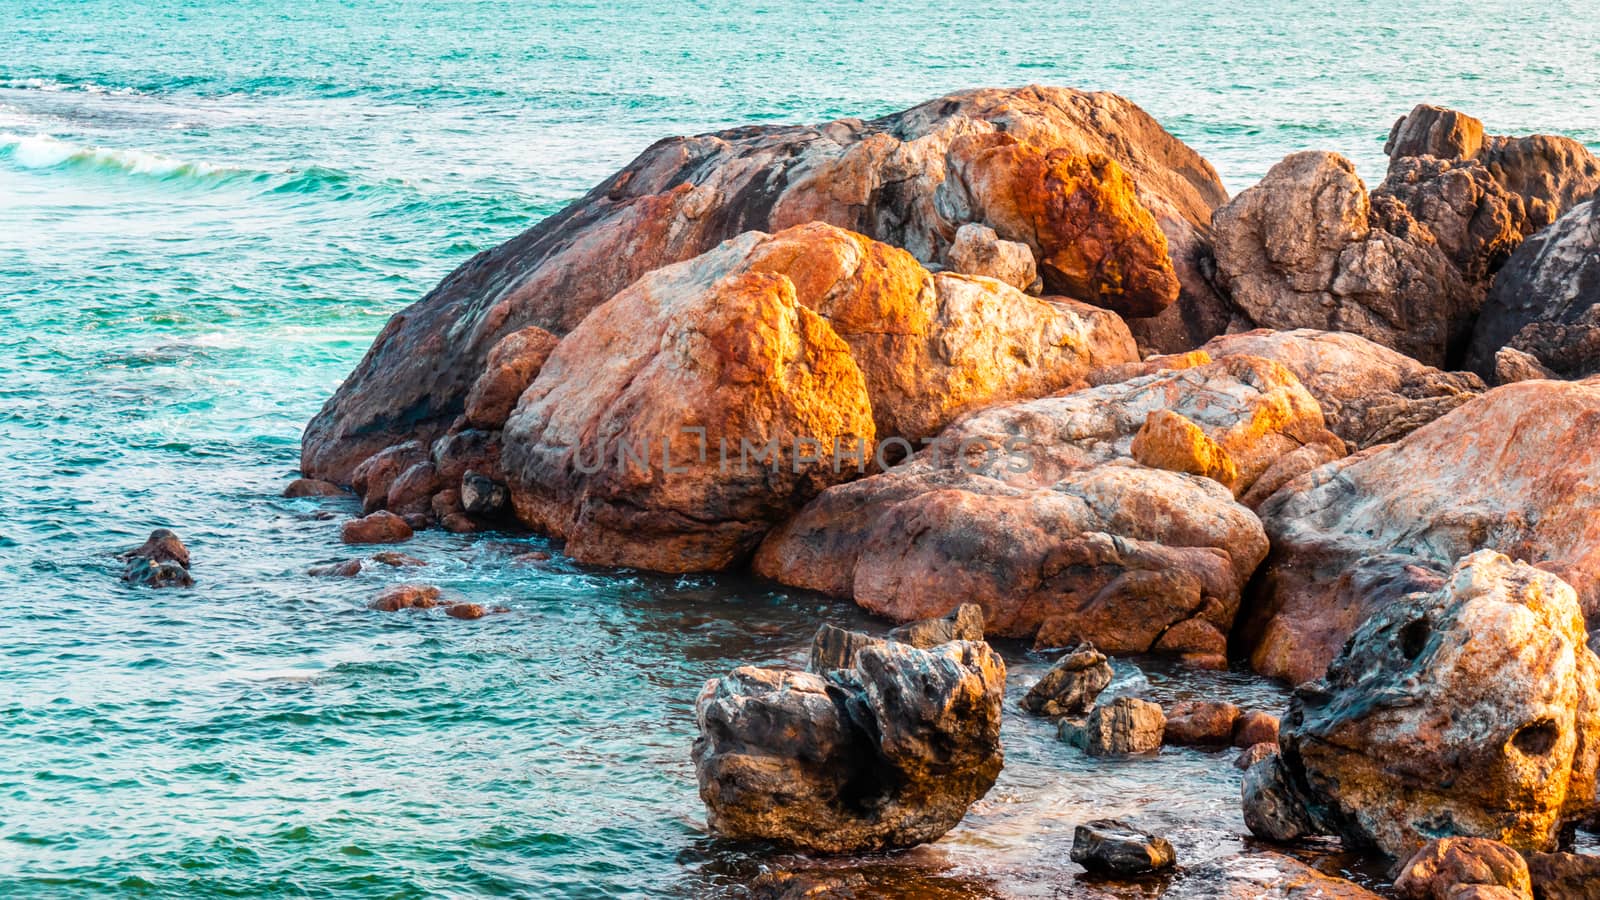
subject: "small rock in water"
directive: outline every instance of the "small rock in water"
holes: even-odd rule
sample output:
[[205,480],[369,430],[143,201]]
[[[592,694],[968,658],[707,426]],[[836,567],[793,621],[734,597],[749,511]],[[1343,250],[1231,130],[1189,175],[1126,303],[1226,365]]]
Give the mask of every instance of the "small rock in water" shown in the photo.
[[1239,748],[1249,748],[1262,743],[1276,744],[1278,738],[1279,720],[1277,716],[1256,709],[1243,713],[1234,724],[1233,745]]
[[882,647],[887,641],[865,633],[842,628],[829,624],[823,624],[815,634],[811,647],[807,671],[820,674],[825,672],[853,667],[860,651],[868,647]]
[[346,521],[341,527],[341,540],[348,544],[398,543],[410,539],[413,535],[413,529],[406,520],[390,512],[380,510],[364,517]]
[[1600,900],[1600,856],[1562,852],[1543,853],[1533,852],[1525,855],[1535,896],[1543,900]]
[[194,584],[189,572],[190,557],[188,551],[176,534],[167,529],[155,529],[141,546],[119,555],[125,562],[122,581],[158,588],[167,587],[189,587]]
[[1528,866],[1518,853],[1500,842],[1483,838],[1460,838],[1433,839],[1401,866],[1394,884],[1395,893],[1404,900],[1451,900],[1460,896],[1459,889],[1465,886],[1493,886],[1508,891],[1508,895],[1529,900],[1534,895]]
[[353,558],[335,562],[313,566],[307,570],[307,575],[315,577],[353,577],[360,574],[362,570],[362,560]]
[[1165,724],[1165,717],[1160,706],[1153,702],[1131,697],[1118,697],[1109,704],[1098,707],[1084,720],[1063,719],[1059,732],[1061,739],[1082,749],[1090,756],[1118,756],[1153,753],[1160,750]]
[[1030,688],[1022,701],[1023,709],[1040,716],[1082,715],[1092,708],[1097,697],[1112,680],[1113,671],[1105,655],[1099,652],[1089,643],[1083,643],[1068,652],[1036,683]]
[[336,484],[318,479],[298,478],[291,482],[284,490],[283,497],[288,498],[319,497],[343,495],[345,491]]
[[944,617],[914,621],[890,630],[887,635],[888,640],[909,644],[920,649],[927,649],[956,640],[984,641],[984,615],[982,606],[965,602]]
[[871,882],[859,872],[766,872],[750,884],[750,896],[756,900],[849,900],[874,896]]
[[375,598],[369,605],[372,610],[391,612],[409,609],[429,609],[437,605],[441,594],[440,589],[434,586],[414,584],[403,584],[386,589]]
[[1190,701],[1177,703],[1167,715],[1163,738],[1166,744],[1196,746],[1225,746],[1233,740],[1236,722],[1240,716],[1240,710],[1236,705],[1223,701]]
[[1174,849],[1166,839],[1134,828],[1120,821],[1107,819],[1094,821],[1076,827],[1070,859],[1092,872],[1120,875],[1137,875],[1172,867],[1176,860]]
[[506,507],[509,497],[506,487],[488,476],[475,471],[468,470],[463,476],[460,489],[460,502],[465,512],[472,515],[486,517],[500,514]]
[[378,551],[371,556],[372,561],[392,567],[417,567],[426,566],[427,562],[414,556],[397,551]]
[[551,559],[551,554],[545,551],[531,551],[522,554],[518,554],[512,557],[512,562],[523,563],[543,562]]
[[1240,770],[1247,770],[1259,762],[1278,753],[1278,748],[1275,742],[1270,743],[1265,742],[1255,744],[1242,750],[1236,757],[1233,765]]
[[484,617],[489,611],[482,605],[475,603],[456,603],[446,608],[446,614],[453,618],[465,620],[474,620]]

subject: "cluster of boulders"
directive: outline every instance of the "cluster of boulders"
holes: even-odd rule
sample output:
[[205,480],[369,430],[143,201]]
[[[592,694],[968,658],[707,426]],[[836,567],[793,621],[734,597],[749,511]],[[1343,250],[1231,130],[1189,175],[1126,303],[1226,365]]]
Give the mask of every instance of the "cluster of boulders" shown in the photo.
[[[1495,136],[1461,113],[1421,105],[1393,126],[1386,177],[1371,191],[1337,153],[1295,153],[1230,201],[1210,165],[1131,103],[1109,94],[1033,87],[962,92],[878,120],[746,129],[660,142],[565,211],[469,262],[391,322],[304,433],[301,496],[352,489],[366,515],[342,526],[349,543],[395,543],[432,524],[459,531],[512,523],[558,538],[574,561],[673,572],[740,570],[845,599],[896,622],[926,621],[968,602],[982,609],[983,631],[953,620],[889,642],[823,630],[808,673],[741,669],[702,695],[696,757],[713,829],[818,850],[892,846],[944,833],[998,771],[998,664],[982,634],[1073,650],[1026,700],[1030,710],[1069,718],[1062,734],[1091,752],[1124,752],[1171,740],[1246,749],[1250,827],[1275,839],[1329,833],[1400,859],[1434,836],[1496,837],[1519,850],[1548,850],[1594,806],[1594,664],[1585,624],[1600,617],[1600,380],[1600,295],[1600,161],[1570,138]],[[1215,704],[1151,711],[1136,697],[1094,705],[1109,676],[1103,654],[1164,653],[1210,668],[1244,657],[1258,672],[1302,684],[1281,729]]]

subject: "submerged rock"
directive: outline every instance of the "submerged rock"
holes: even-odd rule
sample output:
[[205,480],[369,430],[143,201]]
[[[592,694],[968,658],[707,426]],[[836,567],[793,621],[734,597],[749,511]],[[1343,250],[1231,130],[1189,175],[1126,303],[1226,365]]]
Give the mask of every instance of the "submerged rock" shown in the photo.
[[705,685],[695,705],[699,732],[692,752],[710,829],[728,838],[767,841],[804,852],[843,853],[906,847],[937,839],[959,822],[971,804],[990,790],[1004,762],[999,740],[1005,665],[986,643],[957,641],[927,651],[897,643],[861,649],[854,668],[827,674],[742,667]]
[[357,557],[334,562],[316,565],[308,568],[306,574],[313,577],[354,577],[360,574],[363,568],[363,561]]
[[1022,701],[1023,708],[1032,714],[1044,716],[1073,716],[1085,714],[1093,707],[1096,699],[1112,680],[1113,671],[1106,656],[1095,649],[1092,644],[1084,643],[1070,650],[1058,660],[1046,674],[1028,690]]
[[1103,819],[1076,826],[1070,858],[1091,872],[1125,876],[1143,874],[1170,868],[1176,864],[1176,855],[1171,843],[1164,838],[1135,828],[1119,820]]
[[401,516],[381,510],[360,518],[346,521],[341,526],[340,537],[343,542],[350,544],[399,543],[410,539],[413,535],[413,528]]
[[189,571],[190,559],[189,551],[176,534],[168,529],[155,529],[140,547],[119,554],[125,565],[120,579],[126,582],[157,588],[172,587],[191,587],[194,583]]
[[1060,724],[1059,735],[1062,740],[1085,751],[1089,756],[1121,756],[1156,753],[1162,745],[1165,717],[1159,704],[1132,697],[1118,697],[1109,704],[1098,706],[1083,720],[1064,719]]
[[1162,900],[1305,900],[1380,900],[1378,895],[1350,881],[1323,873],[1287,855],[1250,849],[1244,856],[1186,866],[1160,894]]
[[1406,595],[1358,627],[1322,680],[1296,689],[1280,738],[1281,754],[1257,764],[1247,773],[1244,808],[1247,825],[1259,836],[1283,841],[1309,833],[1334,833],[1354,848],[1372,848],[1392,858],[1407,858],[1438,834],[1495,839],[1521,851],[1554,849],[1564,828],[1593,814],[1600,743],[1600,661],[1590,649],[1575,594],[1559,578],[1489,550],[1464,558],[1438,591]]
[[1460,837],[1431,840],[1402,865],[1394,882],[1395,893],[1403,900],[1451,900],[1460,896],[1460,887],[1476,885],[1503,888],[1512,896],[1532,900],[1534,895],[1528,866],[1520,854],[1503,843],[1485,838]]

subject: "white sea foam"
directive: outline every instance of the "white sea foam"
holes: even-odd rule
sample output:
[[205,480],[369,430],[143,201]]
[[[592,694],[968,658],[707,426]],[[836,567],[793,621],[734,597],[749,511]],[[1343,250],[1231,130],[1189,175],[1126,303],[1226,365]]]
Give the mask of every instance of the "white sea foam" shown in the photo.
[[173,176],[203,178],[229,174],[240,170],[203,161],[188,161],[145,150],[93,147],[62,140],[46,134],[24,135],[0,133],[0,157],[9,159],[14,165],[30,169],[47,169],[70,165],[160,178]]

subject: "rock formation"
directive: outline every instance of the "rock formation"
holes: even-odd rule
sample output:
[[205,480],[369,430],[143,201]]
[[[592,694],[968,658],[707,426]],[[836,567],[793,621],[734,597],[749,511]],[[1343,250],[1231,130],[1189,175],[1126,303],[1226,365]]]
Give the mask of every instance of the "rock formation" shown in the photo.
[[971,805],[991,788],[1004,762],[999,740],[1005,672],[1002,660],[985,643],[957,641],[926,651],[898,643],[861,649],[853,669],[820,674],[744,667],[708,683],[695,704],[700,734],[692,751],[710,829],[728,838],[767,841],[803,852],[842,853],[905,847],[937,839],[957,824]]
[[1095,700],[1112,680],[1113,671],[1105,655],[1096,650],[1092,644],[1084,643],[1064,654],[1041,679],[1029,688],[1022,701],[1023,708],[1032,714],[1044,716],[1073,716],[1085,714],[1094,707]]
[[1259,508],[1273,551],[1257,580],[1238,636],[1257,671],[1296,683],[1317,678],[1356,626],[1374,612],[1412,592],[1437,589],[1444,570],[1461,557],[1481,548],[1497,549],[1557,574],[1575,589],[1589,621],[1600,624],[1600,513],[1600,384],[1538,381],[1503,386],[1475,399],[1391,445],[1372,448],[1300,477]]
[[408,540],[413,536],[413,529],[402,517],[386,511],[379,511],[361,518],[349,520],[342,524],[340,535],[343,542],[349,544],[396,543]]
[[[1596,198],[1578,205],[1545,230],[1527,240],[1500,271],[1481,311],[1465,365],[1480,374],[1505,380],[1498,353],[1508,349],[1531,356],[1533,364],[1562,377],[1581,378],[1600,372],[1600,193]],[[1550,377],[1534,370],[1535,377]]]
[[1440,835],[1491,838],[1523,851],[1554,849],[1564,828],[1596,812],[1596,769],[1600,756],[1600,660],[1586,645],[1587,635],[1574,591],[1557,577],[1489,550],[1463,558],[1438,591],[1411,594],[1375,614],[1357,629],[1321,680],[1296,689],[1280,738],[1281,753],[1250,768],[1244,790],[1246,823],[1260,836],[1281,841],[1311,833],[1334,833],[1354,848],[1370,848],[1403,860]]
[[898,643],[921,649],[929,649],[954,641],[980,642],[984,640],[982,608],[974,604],[962,604],[946,617],[916,621],[893,629],[883,638],[824,623],[813,637],[807,671],[820,674],[854,667],[860,651],[868,647],[883,647],[890,643]]
[[[988,634],[1032,639],[1040,647],[1062,647],[1086,640],[1107,653],[1170,651],[1210,665],[1221,665],[1240,590],[1267,549],[1257,519],[1233,499],[1307,445],[1343,446],[1323,425],[1316,403],[1287,370],[1268,361],[1243,356],[1034,401],[994,407],[961,419],[908,464],[825,492],[766,538],[753,563],[758,575],[846,598],[899,622],[922,618],[968,600],[984,606]],[[1132,447],[1154,413],[1180,415],[1230,459],[1237,473],[1231,490],[1211,479],[1136,465]]]
[[1140,830],[1118,820],[1105,819],[1094,821],[1075,827],[1071,859],[1091,872],[1125,876],[1138,875],[1170,868],[1176,864],[1176,855],[1172,846],[1165,838]]
[[[817,126],[745,127],[717,134],[662,140],[566,210],[460,267],[422,300],[391,318],[361,363],[305,430],[301,465],[307,476],[346,484],[364,458],[410,439],[428,446],[465,412],[471,390],[489,368],[490,353],[505,337],[533,326],[563,337],[598,306],[650,271],[697,256],[748,230],[776,231],[817,220],[905,248],[923,263],[941,263],[960,226],[992,212],[1001,239],[1031,241],[1042,258],[1056,259],[1065,285],[1087,272],[1089,289],[1099,294],[1108,276],[1123,286],[1107,296],[1140,296],[1127,285],[1163,280],[1152,252],[1162,238],[1184,296],[1149,324],[1148,344],[1181,350],[1223,330],[1227,316],[1204,274],[1211,211],[1227,197],[1213,169],[1135,105],[1115,95],[1030,86],[1014,90],[975,90],[951,95],[872,122],[848,119]],[[1100,249],[1137,248],[1136,257],[1111,267],[1077,230],[1054,230],[1064,212],[1084,213],[1095,236],[1102,216],[1126,213],[1148,215],[1159,229]],[[1043,181],[1024,182],[1020,173],[994,170],[1001,151],[1021,157]],[[1119,186],[1099,194],[1096,171]],[[1022,191],[1011,198],[996,196],[986,185]],[[966,170],[983,175],[980,185],[959,182]],[[1088,184],[1089,194],[1072,194],[1071,186]],[[1126,174],[1126,183],[1110,175],[1112,165]],[[1154,306],[1170,284],[1149,295]],[[1116,204],[1098,205],[1100,196],[1115,196]]]
[[1525,855],[1536,900],[1600,900],[1600,855],[1560,852],[1544,853],[1532,852]]

